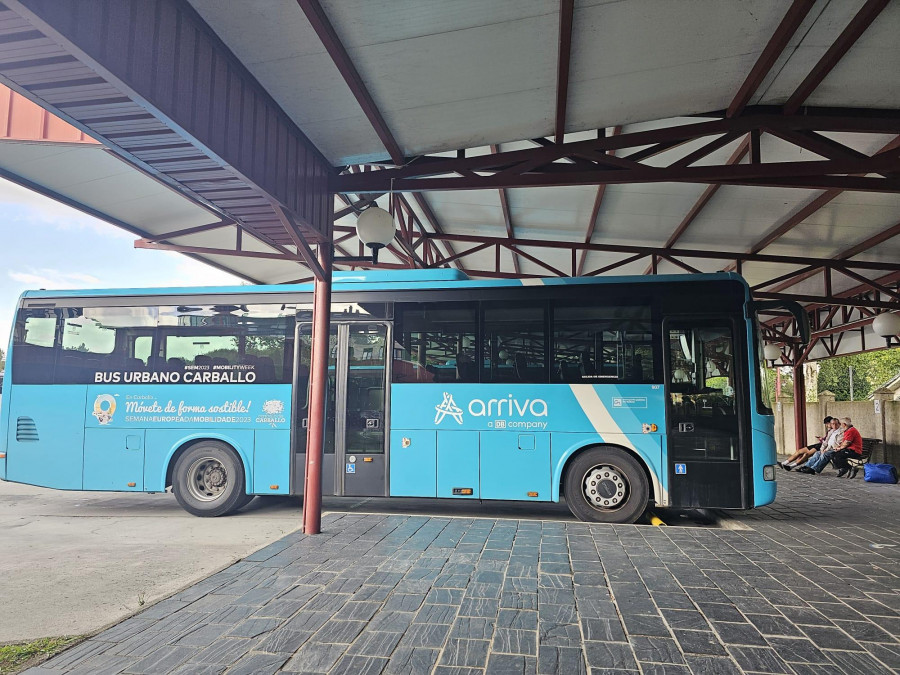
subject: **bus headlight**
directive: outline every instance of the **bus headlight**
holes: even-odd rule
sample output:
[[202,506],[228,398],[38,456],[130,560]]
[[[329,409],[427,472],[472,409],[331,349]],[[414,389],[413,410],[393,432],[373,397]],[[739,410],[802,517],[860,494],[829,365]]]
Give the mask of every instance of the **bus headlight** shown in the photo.
[[763,468],[763,477],[765,481],[775,481],[775,465],[765,465]]

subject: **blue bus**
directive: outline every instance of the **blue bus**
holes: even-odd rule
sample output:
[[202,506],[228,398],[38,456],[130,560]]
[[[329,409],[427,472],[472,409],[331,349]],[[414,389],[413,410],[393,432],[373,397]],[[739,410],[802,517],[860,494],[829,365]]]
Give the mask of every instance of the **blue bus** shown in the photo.
[[[773,416],[760,375],[762,360],[755,307],[744,279],[734,274],[475,281],[456,270],[336,272],[332,302],[323,485],[324,495],[565,502],[576,517],[589,522],[633,523],[649,507],[744,509],[771,503],[775,497]],[[0,414],[0,479],[60,489],[173,493],[187,512],[216,517],[239,509],[256,495],[302,495],[305,464],[313,289],[311,285],[24,292],[20,300],[9,347]]]

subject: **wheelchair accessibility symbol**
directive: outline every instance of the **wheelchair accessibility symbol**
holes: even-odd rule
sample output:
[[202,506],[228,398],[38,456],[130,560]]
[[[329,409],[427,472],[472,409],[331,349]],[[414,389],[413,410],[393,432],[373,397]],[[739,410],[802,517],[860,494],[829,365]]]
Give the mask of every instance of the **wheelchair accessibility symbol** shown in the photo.
[[346,463],[346,473],[349,474],[355,474],[355,463]]

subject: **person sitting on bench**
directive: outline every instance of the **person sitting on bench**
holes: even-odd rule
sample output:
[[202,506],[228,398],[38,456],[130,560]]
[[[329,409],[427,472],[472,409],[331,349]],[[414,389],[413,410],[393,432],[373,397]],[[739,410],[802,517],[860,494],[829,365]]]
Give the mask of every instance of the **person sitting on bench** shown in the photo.
[[808,474],[819,474],[829,462],[835,453],[840,447],[843,441],[843,431],[840,421],[836,418],[832,418],[831,424],[832,432],[827,436],[826,440],[823,444],[822,449],[818,451],[802,466],[798,468],[798,472]]
[[835,431],[831,423],[834,418],[830,416],[826,416],[823,421],[825,428],[825,436],[817,436],[818,443],[809,445],[799,449],[785,461],[778,463],[782,468],[789,471],[807,462],[816,452],[820,450],[824,451],[828,444],[828,439]]
[[853,425],[849,417],[840,418],[843,432],[843,439],[841,444],[835,453],[832,459],[836,468],[838,469],[837,477],[842,477],[850,471],[851,467],[848,461],[848,457],[860,458],[862,455],[862,438],[858,431]]

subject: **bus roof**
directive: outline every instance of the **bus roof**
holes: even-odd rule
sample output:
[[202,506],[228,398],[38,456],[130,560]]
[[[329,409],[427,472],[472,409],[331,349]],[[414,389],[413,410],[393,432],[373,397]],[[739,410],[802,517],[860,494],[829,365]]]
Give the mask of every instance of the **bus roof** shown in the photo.
[[[733,280],[747,286],[742,276],[732,272],[673,275],[646,275],[591,277],[557,277],[495,280],[471,279],[462,271],[451,269],[429,269],[425,270],[366,270],[355,272],[333,272],[334,292],[347,291],[409,290],[411,286],[424,289],[477,288],[496,288],[526,286],[538,286],[666,283],[723,281]],[[20,298],[27,299],[85,297],[135,297],[169,295],[175,296],[196,295],[257,294],[303,292],[313,292],[313,283],[297,284],[191,287],[167,287],[95,289],[39,290],[25,291]]]

